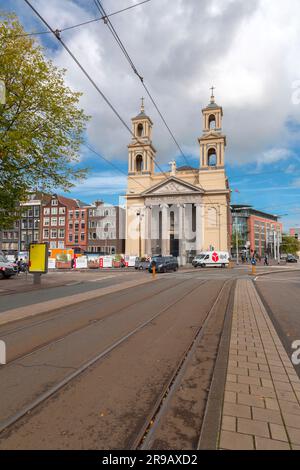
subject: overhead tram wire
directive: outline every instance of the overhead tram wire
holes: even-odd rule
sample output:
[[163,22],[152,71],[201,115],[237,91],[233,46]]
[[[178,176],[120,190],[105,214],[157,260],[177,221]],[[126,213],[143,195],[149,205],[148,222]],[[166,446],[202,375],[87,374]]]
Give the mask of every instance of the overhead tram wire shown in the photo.
[[[109,18],[105,22],[117,43],[121,49],[126,58],[135,74],[137,75],[143,86],[146,92],[161,118],[172,138],[184,159],[189,166],[190,164],[187,158],[181,148],[173,133],[167,123],[150,92],[144,81],[144,77],[139,73],[130,56],[120,38],[116,30],[111,22]],[[106,12],[102,5],[100,0],[94,0],[94,2],[101,15],[106,16]],[[192,170],[197,180],[199,177],[198,170],[194,169]],[[207,198],[210,205],[216,205],[208,196]],[[198,179],[198,183],[203,192],[205,190]],[[223,205],[227,207],[229,206],[226,204],[218,204],[219,206]],[[164,175],[168,181],[168,178],[164,172]],[[158,169],[159,167],[157,163]]]
[[[109,100],[104,94],[98,86],[93,79],[81,64],[62,39],[60,35],[58,30],[54,30],[49,24],[43,17],[30,2],[29,0],[24,0],[27,4],[34,12],[45,25],[46,25],[56,38],[62,45],[88,79],[93,86],[102,97],[107,104],[118,118],[126,129],[127,129],[133,138],[140,142],[138,138],[134,134],[123,118]],[[167,178],[166,174],[152,156],[151,157],[152,160],[157,167],[165,176]]]
[[[146,3],[150,2],[152,0],[145,0],[141,2],[122,9],[108,14],[105,16],[101,16],[101,17],[90,20],[64,28],[56,30],[60,33],[80,27],[91,23],[100,21],[105,20],[110,17],[126,11]],[[15,35],[8,38],[10,39],[14,39],[14,38],[31,36],[38,35],[50,34],[53,32],[51,31],[40,31],[42,32],[23,33],[25,34]]]
[[[126,58],[134,72],[138,77],[142,84],[147,94],[158,113],[169,133],[171,137],[185,161],[189,166],[190,164],[187,158],[177,140],[174,134],[167,123],[163,115],[145,83],[144,78],[138,71],[117,32],[113,25],[109,19],[103,6],[102,5],[100,0],[94,0],[94,2],[101,15],[102,15],[108,18],[105,23],[108,27],[114,38],[121,49]],[[198,178],[198,172],[196,169],[192,171],[194,171]]]
[[[53,29],[43,17],[35,8],[30,2],[29,0],[24,0],[27,4],[39,18],[48,28],[69,54],[81,70],[104,100],[124,126],[129,132],[135,140],[139,141],[132,131],[118,112],[108,99],[100,89],[92,78],[84,68],[68,47],[61,38],[57,31],[53,30]],[[154,163],[162,173],[165,177],[167,181],[168,179],[166,174],[160,167],[153,157],[151,157]],[[135,178],[132,179],[136,182]]]

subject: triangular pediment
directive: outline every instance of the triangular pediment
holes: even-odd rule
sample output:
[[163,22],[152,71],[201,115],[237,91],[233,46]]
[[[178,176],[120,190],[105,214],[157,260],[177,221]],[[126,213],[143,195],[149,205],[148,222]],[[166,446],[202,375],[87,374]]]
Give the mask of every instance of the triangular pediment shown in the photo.
[[175,177],[171,177],[150,188],[142,194],[148,196],[166,195],[187,194],[203,194],[203,190],[200,188],[191,184],[181,180]]

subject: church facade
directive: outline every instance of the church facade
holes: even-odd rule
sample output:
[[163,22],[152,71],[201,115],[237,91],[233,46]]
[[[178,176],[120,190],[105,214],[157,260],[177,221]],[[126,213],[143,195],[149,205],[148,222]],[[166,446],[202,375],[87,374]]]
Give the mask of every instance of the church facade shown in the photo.
[[128,187],[126,197],[126,254],[132,256],[173,255],[178,257],[182,266],[194,256],[202,251],[218,250],[229,251],[230,247],[230,190],[224,167],[225,157],[226,137],[222,131],[223,108],[217,105],[212,93],[209,105],[202,110],[203,122],[202,136],[198,139],[200,148],[199,167],[193,168],[189,166],[177,167],[175,160],[170,163],[170,172],[156,171],[156,150],[152,141],[153,122],[145,113],[144,105],[142,105],[140,114],[132,119],[133,138],[128,148]]

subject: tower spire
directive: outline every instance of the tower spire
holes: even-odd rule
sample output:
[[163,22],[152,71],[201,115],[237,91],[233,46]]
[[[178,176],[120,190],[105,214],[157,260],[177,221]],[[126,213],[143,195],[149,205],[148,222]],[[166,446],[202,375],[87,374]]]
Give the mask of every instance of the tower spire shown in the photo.
[[142,97],[141,100],[141,113],[144,113],[145,111],[144,101],[144,97]]
[[210,88],[211,92],[211,103],[214,103],[215,102],[215,98],[214,93],[215,87],[213,86]]

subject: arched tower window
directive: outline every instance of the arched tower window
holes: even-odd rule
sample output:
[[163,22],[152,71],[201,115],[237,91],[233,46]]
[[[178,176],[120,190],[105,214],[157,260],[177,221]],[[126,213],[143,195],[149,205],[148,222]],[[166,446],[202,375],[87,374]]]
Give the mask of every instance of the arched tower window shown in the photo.
[[216,119],[215,115],[210,115],[209,118],[209,128],[210,130],[215,129],[216,129]]
[[214,148],[210,148],[208,152],[208,166],[213,167],[215,167],[217,164],[217,158],[216,149]]
[[142,137],[144,132],[143,124],[139,123],[137,129],[137,133],[138,137]]
[[137,173],[141,173],[143,169],[143,159],[142,155],[138,155],[136,158],[136,171]]

